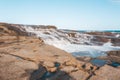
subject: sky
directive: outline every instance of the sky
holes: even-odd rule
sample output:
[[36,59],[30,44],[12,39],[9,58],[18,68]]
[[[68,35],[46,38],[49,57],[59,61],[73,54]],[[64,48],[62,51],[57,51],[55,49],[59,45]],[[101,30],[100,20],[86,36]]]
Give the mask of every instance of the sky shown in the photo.
[[21,24],[27,24],[46,25],[54,25],[58,27],[60,29],[65,29],[84,30],[120,30],[120,0],[0,0],[0,22],[14,23]]

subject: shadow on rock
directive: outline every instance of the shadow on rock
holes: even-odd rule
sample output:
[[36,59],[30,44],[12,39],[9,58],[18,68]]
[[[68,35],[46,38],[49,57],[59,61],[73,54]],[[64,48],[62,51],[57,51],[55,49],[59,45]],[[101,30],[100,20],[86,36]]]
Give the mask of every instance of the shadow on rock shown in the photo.
[[[42,66],[39,66],[39,69],[34,71],[29,70],[29,73],[31,73],[30,76],[29,80],[76,80],[74,79],[68,74],[66,72],[60,70],[58,70],[56,72],[50,72],[46,70],[46,68]],[[28,71],[27,71],[28,72]],[[32,73],[31,72],[32,72]]]

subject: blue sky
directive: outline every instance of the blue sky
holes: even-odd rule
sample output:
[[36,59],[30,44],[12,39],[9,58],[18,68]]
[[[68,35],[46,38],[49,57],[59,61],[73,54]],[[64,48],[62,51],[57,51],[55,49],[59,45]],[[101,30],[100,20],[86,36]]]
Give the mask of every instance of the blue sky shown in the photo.
[[27,24],[33,24],[52,25],[56,25],[58,28],[63,29],[74,29],[81,30],[112,30],[110,29],[120,30],[120,0],[0,0],[0,22],[16,23]]

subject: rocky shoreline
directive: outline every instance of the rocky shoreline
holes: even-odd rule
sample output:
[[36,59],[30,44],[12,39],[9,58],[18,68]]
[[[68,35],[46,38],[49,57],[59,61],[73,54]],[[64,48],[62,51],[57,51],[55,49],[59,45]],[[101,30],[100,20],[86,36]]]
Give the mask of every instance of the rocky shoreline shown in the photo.
[[[22,30],[14,26],[9,26],[8,24],[6,25],[0,25],[0,80],[120,80],[120,75],[119,77],[120,71],[119,65],[118,67],[113,67],[110,65],[106,64],[100,67],[94,65],[90,63],[91,58],[86,57],[82,58],[77,58],[77,59],[70,54],[53,46],[48,45],[44,43],[44,42],[41,38],[37,38],[33,36],[30,36],[31,33],[25,33],[24,30]],[[119,62],[120,56],[120,51],[114,51],[112,52],[108,52],[108,57],[105,59],[114,60],[115,62]],[[101,58],[102,60],[106,58]]]

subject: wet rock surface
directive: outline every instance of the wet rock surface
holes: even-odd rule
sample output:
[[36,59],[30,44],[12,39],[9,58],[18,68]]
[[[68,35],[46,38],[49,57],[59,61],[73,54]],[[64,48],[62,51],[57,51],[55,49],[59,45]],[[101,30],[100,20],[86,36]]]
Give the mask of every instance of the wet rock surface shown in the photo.
[[111,61],[112,62],[120,63],[120,50],[115,50],[117,51],[109,51],[105,54],[107,54],[107,56],[98,57],[98,59]]
[[109,51],[111,52],[107,52],[108,56],[108,58],[112,61],[120,63],[120,51]]
[[120,33],[104,32],[86,32],[87,34],[91,35],[95,36],[94,37],[91,42],[93,42],[99,45],[102,45],[110,40],[111,40],[111,43],[115,46],[120,46],[120,35],[119,37]]

